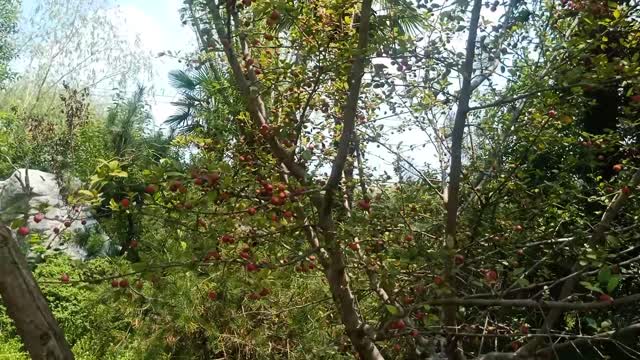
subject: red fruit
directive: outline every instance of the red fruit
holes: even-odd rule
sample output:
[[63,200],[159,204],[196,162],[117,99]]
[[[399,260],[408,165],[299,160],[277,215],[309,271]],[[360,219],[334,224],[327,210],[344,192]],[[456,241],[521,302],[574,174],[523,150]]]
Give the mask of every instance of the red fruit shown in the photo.
[[286,190],[286,186],[283,184],[278,184],[278,189],[280,192],[284,192]]
[[524,324],[520,326],[520,332],[525,335],[527,335],[529,332],[529,327],[525,324]]
[[417,337],[419,334],[418,330],[414,329],[410,332],[410,335],[413,337]]
[[314,261],[316,260],[316,256],[314,255],[309,255],[308,258],[310,261]]
[[315,264],[313,263],[309,263],[308,265],[308,269],[311,270],[315,269]]
[[72,225],[71,221],[68,220],[64,222],[64,226],[68,228]]
[[204,183],[204,179],[200,177],[199,177],[194,180],[194,184],[197,186],[202,186]]
[[214,250],[215,251],[209,251],[205,257],[205,259],[203,260],[207,261],[211,259],[215,259],[217,260],[221,258],[221,256],[219,252]]
[[235,241],[234,240],[233,236],[229,235],[230,234],[226,234],[222,236],[221,239],[222,242],[227,244],[231,244]]
[[169,187],[169,190],[173,192],[175,192],[182,188],[182,185],[180,181],[173,181]]
[[241,253],[240,251],[240,257],[246,260],[250,259],[251,255],[247,252],[246,251],[242,251]]
[[280,197],[276,196],[272,196],[270,201],[272,205],[277,206],[281,205],[283,204],[283,200]]
[[207,180],[211,186],[215,184],[219,181],[220,177],[220,175],[216,172],[212,172],[207,175]]
[[157,190],[157,189],[156,185],[152,184],[150,184],[145,187],[144,192],[148,194],[152,194],[156,192]]
[[273,191],[273,186],[271,184],[265,183],[267,184],[263,184],[263,189],[264,189],[266,193],[271,194]]
[[129,283],[127,279],[124,279],[120,280],[119,284],[120,288],[127,288],[129,285]]
[[34,215],[33,219],[35,223],[40,223],[44,218],[44,214],[40,213],[38,213]]
[[628,195],[631,193],[631,188],[630,188],[627,186],[623,186],[621,190],[623,194]]
[[394,351],[401,351],[401,345],[396,343],[393,347]]
[[407,295],[402,298],[403,303],[407,305],[410,304],[412,304],[414,302],[414,298],[410,296]]
[[396,320],[391,323],[391,328],[394,329],[401,330],[405,328],[406,326],[405,322],[401,319]]
[[277,21],[279,20],[281,15],[280,14],[277,10],[273,10],[271,13],[269,18],[273,21]]
[[464,264],[465,259],[463,255],[459,254],[456,254],[454,257],[454,262],[456,265],[460,265]]
[[278,216],[276,214],[272,214],[271,217],[272,222],[278,222],[279,220]]
[[282,200],[283,198],[283,200],[287,198],[287,193],[283,191],[280,191],[278,195]]
[[61,275],[60,280],[61,282],[66,284],[69,283],[70,279],[69,275],[65,273]]
[[613,170],[617,173],[621,171],[622,171],[623,167],[623,165],[621,164],[616,164],[613,166]]
[[138,241],[134,239],[134,240],[131,241],[129,247],[132,249],[136,249],[138,246]]
[[514,231],[519,232],[523,231],[523,226],[519,224],[517,226],[516,224],[513,228]]
[[293,213],[292,212],[287,210],[287,211],[284,212],[283,215],[285,218],[290,219],[293,217]]
[[267,288],[263,288],[259,293],[259,295],[263,297],[267,296],[272,292]]
[[262,124],[259,131],[263,136],[267,136],[269,134],[270,130],[270,126],[267,124]]
[[557,116],[557,112],[556,111],[552,109],[553,110],[549,110],[548,112],[548,116],[552,118],[555,118]]
[[257,209],[254,207],[252,207],[247,209],[247,213],[250,215],[255,215],[257,213]]
[[81,224],[84,225],[88,224],[87,223],[87,222],[84,218],[82,221],[81,219]]
[[217,293],[214,291],[209,291],[207,296],[208,296],[209,299],[212,300],[212,301],[217,299]]
[[130,200],[126,198],[125,198],[121,200],[120,203],[123,208],[128,208],[130,204]]
[[115,279],[111,281],[111,284],[112,288],[118,288],[119,286],[119,281],[116,279]]
[[356,251],[360,249],[360,247],[358,243],[356,242],[351,242],[353,243],[349,243],[348,245],[351,250]]
[[602,302],[606,302],[610,304],[613,303],[614,300],[610,295],[606,294],[602,294],[599,296],[599,300]]
[[360,199],[357,204],[359,208],[365,211],[369,211],[370,209],[370,201],[367,199]]
[[21,226],[18,230],[18,234],[22,236],[24,236],[28,235],[30,231],[28,227],[24,226]]
[[434,277],[434,281],[435,285],[440,286],[443,284],[444,284],[444,280],[441,276],[437,275],[435,276]]
[[412,241],[414,240],[414,236],[411,234],[407,234],[405,237],[405,241]]
[[484,275],[486,283],[495,283],[497,280],[497,272],[494,270],[487,270]]
[[246,266],[247,271],[252,272],[258,271],[259,269],[259,267],[254,263],[248,263]]
[[630,98],[632,102],[636,103],[640,103],[640,94],[637,94],[630,97]]

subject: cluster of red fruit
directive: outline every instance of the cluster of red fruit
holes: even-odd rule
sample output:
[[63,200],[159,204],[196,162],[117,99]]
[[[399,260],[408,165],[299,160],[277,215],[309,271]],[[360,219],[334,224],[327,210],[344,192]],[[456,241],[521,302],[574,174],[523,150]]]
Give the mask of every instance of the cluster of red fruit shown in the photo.
[[262,288],[261,291],[257,292],[253,292],[249,293],[247,297],[251,300],[258,300],[267,296],[271,293],[270,289],[266,288]]
[[[17,233],[21,236],[25,236],[29,235],[30,231],[29,227],[25,226],[20,226],[17,231]],[[40,213],[38,213],[33,216],[33,221],[36,223],[40,223],[45,218],[44,214]],[[72,223],[72,220],[64,220],[63,225],[67,228],[71,227]],[[58,227],[54,227],[53,230],[56,235],[60,233],[60,229]],[[82,225],[86,225],[87,223],[85,219],[82,219],[81,222]]]
[[272,27],[276,25],[279,21],[281,17],[281,15],[277,10],[273,10],[269,16],[266,22],[269,27]]
[[119,279],[113,279],[111,282],[111,286],[114,288],[128,288],[129,286],[129,282],[127,279],[123,279],[117,280]]

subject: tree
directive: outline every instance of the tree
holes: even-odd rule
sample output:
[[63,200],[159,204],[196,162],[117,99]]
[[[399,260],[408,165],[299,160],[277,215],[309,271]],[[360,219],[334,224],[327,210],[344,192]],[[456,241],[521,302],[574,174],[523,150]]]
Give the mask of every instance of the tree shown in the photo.
[[9,70],[9,62],[13,59],[14,55],[13,36],[15,32],[18,13],[20,2],[16,0],[11,0],[0,3],[0,84],[4,85],[3,83],[11,76],[11,72]]
[[[586,2],[578,13],[570,4],[511,2],[484,4],[480,1],[423,4],[400,1],[185,1],[183,12],[197,33],[202,50],[187,62],[201,67],[198,73],[176,73],[186,112],[176,121],[199,126],[178,134],[170,145],[181,155],[143,164],[133,156],[100,163],[88,187],[69,200],[110,209],[103,222],[115,231],[127,229],[120,248],[133,267],[77,280],[106,288],[130,321],[145,355],[199,358],[262,358],[267,350],[283,356],[330,358],[357,356],[361,358],[533,359],[599,352],[618,359],[637,349],[638,321],[628,314],[639,307],[637,227],[638,203],[633,201],[640,184],[637,147],[637,39],[631,35],[638,26],[633,5],[612,3],[605,8]],[[614,108],[616,124],[603,133],[587,131],[593,89],[614,89],[620,94]],[[439,160],[436,171],[419,163],[422,145],[402,146],[402,138],[420,133]],[[373,146],[385,149],[398,177],[378,171]],[[578,55],[586,49],[597,55],[589,63]],[[619,38],[612,46],[608,35]]]
[[133,44],[118,31],[113,9],[109,9],[109,1],[96,0],[88,1],[70,1],[48,0],[37,3],[33,10],[23,22],[16,40],[16,50],[19,55],[19,61],[16,66],[22,74],[19,81],[11,85],[11,97],[5,97],[4,102],[32,114],[35,110],[49,112],[56,107],[57,94],[63,81],[75,88],[94,87],[98,85],[110,88],[117,86],[126,87],[128,80],[133,76],[144,76],[150,69],[149,55],[142,50],[137,43]]

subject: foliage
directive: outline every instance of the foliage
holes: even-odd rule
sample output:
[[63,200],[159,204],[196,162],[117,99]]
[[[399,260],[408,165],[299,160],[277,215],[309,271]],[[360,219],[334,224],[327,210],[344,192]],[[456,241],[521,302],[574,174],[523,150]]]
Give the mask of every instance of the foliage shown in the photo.
[[12,75],[9,69],[9,62],[14,58],[14,51],[13,36],[15,31],[18,14],[20,7],[20,0],[9,0],[0,3],[0,86],[3,86],[6,79]]
[[[116,245],[117,254],[77,264],[53,257],[36,269],[54,311],[80,358],[281,358],[308,359],[371,358],[513,358],[518,354],[572,356],[592,349],[570,339],[598,337],[595,351],[620,359],[628,346],[637,351],[637,341],[615,342],[616,331],[636,323],[640,289],[638,259],[639,184],[638,111],[640,104],[638,21],[631,4],[495,2],[484,8],[482,1],[422,4],[396,0],[377,2],[369,19],[366,1],[321,0],[301,2],[267,1],[216,2],[186,1],[182,14],[197,34],[202,48],[188,59],[188,69],[172,73],[173,84],[180,90],[179,113],[169,120],[177,135],[170,139],[145,133],[146,112],[142,87],[129,98],[118,98],[111,108],[103,132],[90,129],[83,133],[94,145],[74,147],[87,160],[100,151],[94,135],[109,133],[107,150],[84,188],[68,198],[72,204],[93,206],[101,224]],[[428,166],[420,163],[427,148],[437,160]],[[65,285],[56,280],[64,272],[75,281]],[[15,145],[9,158],[21,159]],[[389,159],[392,171],[380,170]],[[88,173],[86,163],[75,172]]]

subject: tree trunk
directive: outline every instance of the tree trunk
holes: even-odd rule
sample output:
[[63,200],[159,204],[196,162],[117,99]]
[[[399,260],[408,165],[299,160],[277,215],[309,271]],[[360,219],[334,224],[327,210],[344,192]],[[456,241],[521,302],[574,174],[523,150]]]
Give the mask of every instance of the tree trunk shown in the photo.
[[64,360],[75,359],[62,331],[53,316],[44,297],[30,271],[25,257],[14,240],[10,231],[7,227],[0,225],[0,294],[10,316],[13,320],[26,348],[33,360]]

